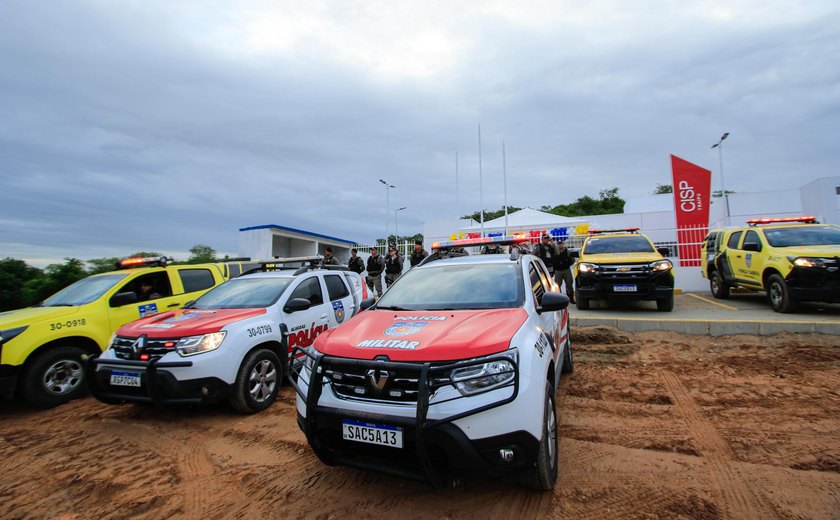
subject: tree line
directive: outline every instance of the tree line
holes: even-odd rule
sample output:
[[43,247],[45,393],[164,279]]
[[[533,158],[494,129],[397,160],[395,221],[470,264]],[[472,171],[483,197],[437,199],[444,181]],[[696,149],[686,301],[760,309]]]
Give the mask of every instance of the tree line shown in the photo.
[[[583,196],[568,204],[546,205],[541,206],[538,210],[557,215],[571,217],[593,215],[623,213],[625,202],[618,194],[619,188],[615,188],[600,190],[597,199],[587,195]],[[484,218],[485,222],[504,215],[504,206],[498,210],[490,211],[484,210]],[[471,214],[461,217],[465,219],[472,219],[480,222],[480,211]],[[514,206],[507,206],[509,214],[523,208]]]
[[[64,263],[51,264],[42,269],[28,265],[25,261],[8,257],[0,261],[0,312],[32,306],[38,303],[67,286],[87,276],[116,270],[116,265],[122,258],[133,257],[161,257],[161,253],[140,251],[125,257],[97,258],[84,261],[74,258],[65,258]],[[174,261],[171,263],[192,264],[217,261],[216,252],[213,248],[204,244],[198,244],[190,248],[190,257],[185,261]]]

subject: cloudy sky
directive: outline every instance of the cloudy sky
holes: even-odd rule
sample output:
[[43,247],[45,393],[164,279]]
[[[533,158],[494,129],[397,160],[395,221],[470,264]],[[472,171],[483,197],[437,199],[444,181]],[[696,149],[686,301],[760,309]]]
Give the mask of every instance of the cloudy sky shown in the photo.
[[717,188],[718,154],[709,147],[727,130],[724,160],[727,187],[741,192],[793,188],[818,177],[840,175],[840,5],[836,0],[616,1],[303,1],[3,0],[0,17],[0,254],[42,265],[69,256],[87,259],[153,249],[185,258],[191,245],[204,242],[224,253],[236,254],[239,227],[276,223],[364,242],[385,234],[385,191],[378,178],[392,182],[391,207],[408,206],[399,219],[401,233],[421,232],[422,222],[455,216],[455,152],[460,153],[461,214],[479,209],[477,125],[481,123],[485,208],[502,207],[502,141],[506,146],[510,205],[559,204],[615,186],[624,197],[640,196],[670,181],[669,155],[673,153],[712,170]]

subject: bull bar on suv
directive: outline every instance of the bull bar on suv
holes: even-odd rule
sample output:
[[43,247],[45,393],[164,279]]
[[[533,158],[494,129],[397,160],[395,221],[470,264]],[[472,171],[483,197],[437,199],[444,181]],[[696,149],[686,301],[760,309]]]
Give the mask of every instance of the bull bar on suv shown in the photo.
[[[305,417],[298,416],[298,422],[314,452],[324,463],[331,465],[338,464],[385,472],[408,478],[426,480],[436,487],[445,487],[453,481],[438,470],[442,454],[445,460],[457,455],[466,460],[466,466],[476,469],[486,469],[492,472],[501,465],[489,462],[487,453],[498,451],[498,443],[514,445],[516,456],[504,469],[534,460],[537,448],[536,442],[529,442],[525,432],[516,432],[493,439],[493,444],[471,440],[451,422],[514,402],[519,393],[519,369],[516,359],[500,354],[473,360],[435,363],[427,362],[394,362],[381,359],[365,360],[335,357],[295,347],[292,352],[293,359],[297,360],[290,368],[290,382],[305,404]],[[417,378],[400,378],[409,385],[403,387],[402,393],[416,392],[416,411],[414,417],[375,414],[347,409],[318,405],[325,380],[335,389],[338,380],[345,377],[344,369],[371,370],[401,375],[412,374]],[[376,420],[405,428],[407,446],[414,443],[414,460],[419,467],[415,472],[403,465],[365,461],[355,454],[337,453],[324,445],[321,432],[340,423],[342,418],[364,421]],[[459,392],[458,396],[432,403],[429,402],[437,389],[455,384],[449,378],[453,370],[482,365],[493,361],[507,361],[513,368],[499,373],[513,373],[512,381],[465,396]],[[430,407],[508,387],[514,387],[511,395],[494,402],[438,419],[427,418]],[[299,362],[305,355],[310,361],[308,390],[305,394],[299,384],[300,374],[309,361]],[[431,439],[449,444],[452,449],[432,452],[426,441]],[[410,401],[385,400],[389,404],[414,404]],[[478,375],[457,380],[460,382],[478,379],[486,376]],[[352,395],[345,397],[336,392],[338,399],[353,399]],[[365,451],[366,446],[360,445],[355,451]]]

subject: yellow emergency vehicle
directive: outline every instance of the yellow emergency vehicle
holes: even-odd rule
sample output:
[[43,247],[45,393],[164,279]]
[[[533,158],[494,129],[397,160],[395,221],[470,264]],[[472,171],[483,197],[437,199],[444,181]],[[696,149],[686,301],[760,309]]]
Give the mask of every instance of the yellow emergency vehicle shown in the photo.
[[656,248],[648,237],[638,232],[638,227],[613,230],[590,230],[579,252],[571,253],[579,259],[574,269],[576,305],[579,310],[589,309],[591,300],[623,300],[656,301],[657,309],[665,312],[673,310],[674,300],[674,279],[672,263],[664,257],[670,253],[667,248]]
[[731,288],[737,287],[757,291],[766,291],[770,305],[775,311],[784,313],[796,310],[799,301],[816,301],[834,303],[840,302],[840,226],[817,223],[814,215],[803,217],[750,219],[744,228],[719,231],[713,240],[707,236],[706,243],[707,256],[714,257],[703,264],[703,275],[710,280],[710,289],[715,298],[729,298]]
[[33,406],[46,407],[58,405],[86,394],[82,354],[100,354],[106,347],[110,337],[119,326],[137,319],[180,307],[242,270],[242,265],[211,264],[169,265],[167,258],[130,258],[119,263],[119,270],[87,277],[67,287],[33,307],[0,313],[0,396],[10,399],[17,395]]

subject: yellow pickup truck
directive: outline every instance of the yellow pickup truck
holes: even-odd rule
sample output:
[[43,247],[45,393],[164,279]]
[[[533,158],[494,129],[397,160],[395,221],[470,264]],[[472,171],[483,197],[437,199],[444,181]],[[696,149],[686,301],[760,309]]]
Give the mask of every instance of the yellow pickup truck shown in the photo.
[[224,264],[167,265],[167,258],[133,258],[120,261],[121,269],[87,277],[67,287],[33,307],[0,313],[0,396],[9,399],[19,396],[33,406],[44,407],[54,406],[82,396],[86,393],[82,354],[100,354],[106,347],[110,337],[118,327],[134,320],[180,307],[232,276],[239,274],[243,268],[242,263]]
[[658,311],[668,312],[673,310],[674,300],[674,279],[672,263],[664,257],[670,253],[666,248],[656,248],[648,237],[638,232],[638,227],[614,230],[591,230],[580,251],[571,254],[579,259],[574,270],[576,305],[579,310],[585,310],[589,308],[591,300],[619,300],[656,301]]
[[729,298],[731,289],[736,287],[756,291],[766,291],[769,304],[776,312],[794,312],[801,301],[840,302],[840,226],[817,223],[813,216],[801,217],[752,219],[747,221],[747,227],[737,229],[713,230],[705,239],[703,249],[703,276],[710,280],[710,289],[715,298]]

